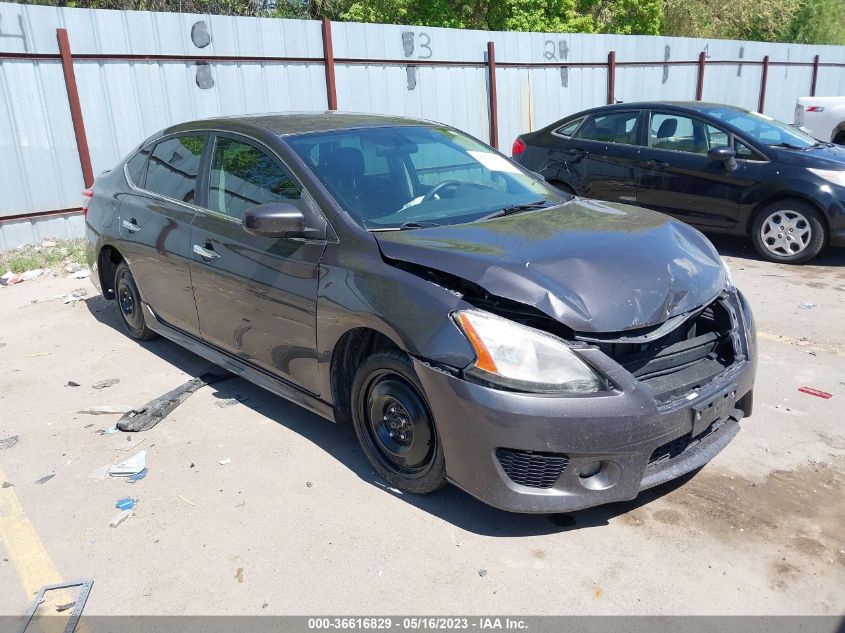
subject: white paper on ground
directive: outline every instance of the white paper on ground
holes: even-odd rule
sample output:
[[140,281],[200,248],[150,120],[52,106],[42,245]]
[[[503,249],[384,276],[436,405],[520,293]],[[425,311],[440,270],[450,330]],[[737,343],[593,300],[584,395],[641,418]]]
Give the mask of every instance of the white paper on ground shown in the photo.
[[109,470],[109,474],[113,476],[126,476],[135,474],[143,470],[146,466],[146,451],[142,450],[123,462],[113,466]]

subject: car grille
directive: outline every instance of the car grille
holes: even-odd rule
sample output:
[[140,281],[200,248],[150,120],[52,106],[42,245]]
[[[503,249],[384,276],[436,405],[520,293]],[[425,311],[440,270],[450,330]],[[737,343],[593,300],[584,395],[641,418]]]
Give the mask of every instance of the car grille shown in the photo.
[[496,456],[506,474],[511,480],[520,485],[535,488],[548,489],[554,485],[568,465],[569,459],[567,455],[558,453],[541,453],[503,448],[497,448]]
[[642,383],[649,386],[659,402],[666,402],[680,395],[699,388],[711,381],[734,362],[736,354],[731,334],[732,324],[730,313],[720,299],[710,304],[697,316],[690,319],[664,336],[647,343],[602,342],[598,344],[602,351],[615,360]]
[[652,468],[657,466],[680,455],[689,448],[698,443],[713,433],[717,432],[719,428],[723,425],[724,420],[717,420],[705,430],[695,437],[690,433],[666,443],[657,448],[650,457],[648,463],[647,468]]

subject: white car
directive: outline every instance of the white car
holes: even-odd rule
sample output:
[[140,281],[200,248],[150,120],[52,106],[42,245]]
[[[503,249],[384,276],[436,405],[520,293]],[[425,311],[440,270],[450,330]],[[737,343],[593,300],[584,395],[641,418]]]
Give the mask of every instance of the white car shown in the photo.
[[836,97],[800,97],[796,105],[794,126],[819,140],[838,144],[845,145],[845,95]]

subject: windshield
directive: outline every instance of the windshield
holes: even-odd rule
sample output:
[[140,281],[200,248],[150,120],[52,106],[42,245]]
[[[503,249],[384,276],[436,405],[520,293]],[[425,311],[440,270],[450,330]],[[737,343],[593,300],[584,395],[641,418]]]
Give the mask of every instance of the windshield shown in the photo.
[[726,107],[708,109],[707,112],[713,116],[741,130],[754,140],[767,145],[792,147],[796,149],[805,149],[818,144],[815,139],[784,123],[762,114]]
[[462,223],[505,210],[525,210],[558,204],[569,199],[485,145],[448,127],[398,126],[346,130],[298,135],[285,140],[312,170],[341,206],[362,226],[370,230],[385,230]]

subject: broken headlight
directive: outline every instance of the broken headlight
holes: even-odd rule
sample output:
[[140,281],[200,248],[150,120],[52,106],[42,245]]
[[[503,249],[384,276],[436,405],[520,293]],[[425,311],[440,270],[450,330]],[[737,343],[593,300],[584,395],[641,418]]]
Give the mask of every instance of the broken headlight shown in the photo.
[[467,372],[485,381],[516,390],[546,393],[592,393],[606,389],[606,382],[570,349],[564,341],[547,333],[525,326],[487,312],[469,310],[455,313],[456,320],[475,350],[476,360]]

